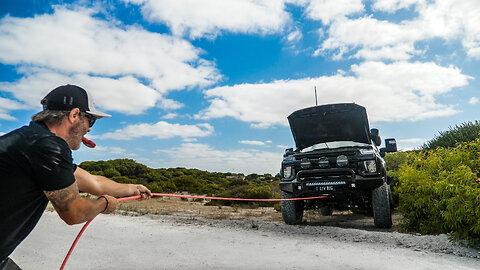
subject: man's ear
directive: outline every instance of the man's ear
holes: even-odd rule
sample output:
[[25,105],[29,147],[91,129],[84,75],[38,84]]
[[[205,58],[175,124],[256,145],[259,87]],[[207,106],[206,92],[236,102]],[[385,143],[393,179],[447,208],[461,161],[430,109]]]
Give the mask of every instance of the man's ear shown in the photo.
[[79,121],[80,117],[80,110],[77,108],[75,108],[71,110],[68,116],[68,121],[72,124],[74,124]]

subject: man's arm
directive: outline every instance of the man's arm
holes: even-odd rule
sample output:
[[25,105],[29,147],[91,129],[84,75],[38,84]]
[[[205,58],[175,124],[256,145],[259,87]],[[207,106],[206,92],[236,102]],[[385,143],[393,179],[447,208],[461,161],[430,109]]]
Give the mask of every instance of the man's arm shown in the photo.
[[91,174],[85,170],[79,167],[78,166],[74,173],[75,178],[78,185],[78,189],[85,192],[95,195],[102,195],[107,194],[113,196],[119,197],[141,195],[143,199],[151,197],[151,191],[142,185],[136,184],[124,184],[118,183],[109,179],[105,177]]
[[100,198],[97,200],[93,201],[80,197],[77,185],[75,181],[73,184],[63,189],[52,191],[44,191],[45,195],[50,201],[58,214],[66,223],[70,225],[82,223],[96,217],[99,213],[103,213],[107,214],[113,212],[116,208],[118,203],[116,199],[108,195],[104,196],[107,199]]

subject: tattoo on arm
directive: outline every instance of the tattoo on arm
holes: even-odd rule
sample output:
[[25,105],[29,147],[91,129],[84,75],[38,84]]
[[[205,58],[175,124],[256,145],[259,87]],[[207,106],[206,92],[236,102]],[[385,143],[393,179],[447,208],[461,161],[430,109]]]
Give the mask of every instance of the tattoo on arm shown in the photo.
[[51,202],[55,208],[61,212],[65,212],[69,211],[70,207],[70,205],[79,195],[78,187],[77,187],[76,183],[75,183],[70,186],[66,188],[58,190],[52,191],[44,191],[44,192],[47,197]]

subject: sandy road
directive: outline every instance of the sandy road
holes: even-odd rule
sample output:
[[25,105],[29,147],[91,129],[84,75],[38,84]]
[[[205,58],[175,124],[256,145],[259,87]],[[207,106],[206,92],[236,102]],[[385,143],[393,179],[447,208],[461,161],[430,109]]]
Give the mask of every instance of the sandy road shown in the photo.
[[[254,269],[420,269],[480,269],[480,259],[435,252],[399,242],[410,243],[413,236],[404,236],[398,233],[392,238],[392,232],[370,232],[361,230],[319,226],[288,226],[278,222],[230,221],[215,221],[177,218],[164,216],[142,216],[100,215],[91,224],[80,241],[67,265],[66,269]],[[80,229],[81,225],[71,226],[65,225],[54,212],[46,212],[34,231],[15,251],[11,257],[24,269],[58,269],[73,240]],[[435,237],[427,241],[435,241]]]

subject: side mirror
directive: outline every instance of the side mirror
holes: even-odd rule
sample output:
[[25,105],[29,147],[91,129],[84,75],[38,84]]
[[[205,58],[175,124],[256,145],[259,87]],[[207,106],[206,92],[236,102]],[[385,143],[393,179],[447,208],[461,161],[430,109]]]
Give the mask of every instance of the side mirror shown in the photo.
[[372,128],[370,131],[370,135],[371,139],[376,146],[380,146],[381,144],[381,138],[379,134],[379,130],[375,128]]
[[288,148],[284,150],[286,151],[285,152],[284,156],[288,156],[289,155],[293,152],[293,148]]
[[385,153],[396,152],[397,152],[397,148],[396,141],[394,138],[388,138],[390,139],[385,139],[385,147],[380,149],[380,154],[383,158],[385,155]]
[[385,139],[385,152],[397,152],[397,147],[396,140],[393,138],[388,138],[390,139]]

